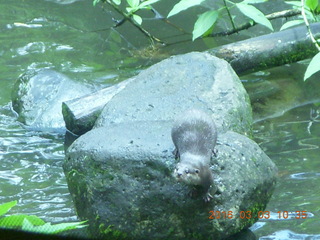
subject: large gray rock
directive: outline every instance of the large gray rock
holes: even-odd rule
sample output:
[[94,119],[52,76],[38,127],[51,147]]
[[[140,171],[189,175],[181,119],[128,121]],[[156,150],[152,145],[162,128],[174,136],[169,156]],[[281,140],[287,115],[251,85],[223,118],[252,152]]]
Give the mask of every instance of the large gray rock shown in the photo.
[[40,130],[51,130],[56,131],[65,130],[65,124],[63,119],[61,107],[62,102],[85,95],[92,91],[87,87],[70,79],[66,76],[53,70],[44,69],[39,71],[29,71],[21,75],[16,82],[12,91],[12,104],[13,108],[19,115],[18,120],[33,129]]
[[177,114],[191,108],[203,109],[212,113],[214,120],[220,131],[232,130],[240,133],[251,134],[252,114],[248,96],[238,77],[227,62],[205,53],[189,53],[189,54],[177,56],[163,61],[140,73],[135,80],[130,83],[109,102],[96,122],[96,127],[106,126],[113,123],[139,121],[171,120],[175,118]]
[[[217,239],[229,236],[249,227],[258,220],[258,212],[264,210],[273,191],[277,168],[256,143],[243,135],[250,134],[252,118],[248,97],[240,81],[228,64],[224,61],[203,53],[190,53],[165,60],[143,71],[125,88],[109,101],[98,120],[95,128],[78,138],[67,151],[64,168],[70,190],[79,216],[83,219],[89,219],[90,229],[94,235],[100,234],[111,239],[205,239]],[[212,159],[211,168],[218,191],[211,202],[205,204],[202,198],[192,198],[188,195],[189,187],[179,183],[171,176],[177,162],[172,152],[174,148],[170,135],[173,119],[176,115],[189,108],[199,108],[213,116],[219,130],[217,149],[217,156]],[[221,212],[221,218],[209,220],[210,211]],[[251,217],[243,218],[242,212],[252,212]],[[223,217],[223,212],[230,214]]]

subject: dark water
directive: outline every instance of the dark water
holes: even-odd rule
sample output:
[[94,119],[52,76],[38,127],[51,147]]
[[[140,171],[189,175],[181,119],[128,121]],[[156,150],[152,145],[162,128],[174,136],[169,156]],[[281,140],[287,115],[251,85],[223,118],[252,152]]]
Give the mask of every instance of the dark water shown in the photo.
[[320,84],[320,73],[314,75],[310,81],[303,82],[303,76],[307,62],[301,62],[241,77],[250,92],[252,81],[256,84],[256,92],[259,92],[259,80],[265,93],[270,96],[257,98],[251,94],[255,120],[254,129],[255,140],[260,146],[276,164],[279,170],[278,180],[275,191],[268,205],[266,211],[271,214],[269,219],[261,219],[251,228],[260,239],[277,239],[281,240],[290,239],[320,239],[320,158],[320,94],[319,90]]
[[[267,120],[259,123],[255,125],[256,133],[255,131],[256,140],[261,143],[260,145],[277,165],[279,169],[279,176],[277,186],[272,198],[266,210],[273,214],[271,218],[267,220],[263,220],[254,225],[255,233],[263,239],[320,239],[319,222],[320,224],[320,152],[320,108],[313,104],[308,104],[285,113],[283,116]],[[309,116],[313,114],[315,119]]]
[[[31,69],[51,68],[68,75],[74,79],[99,86],[104,86],[115,83],[154,62],[173,53],[190,51],[208,47],[201,43],[190,44],[182,43],[178,46],[168,48],[166,53],[153,53],[152,60],[141,56],[148,51],[139,49],[138,45],[147,45],[148,41],[135,41],[135,39],[128,39],[121,33],[108,29],[113,23],[108,16],[107,11],[99,7],[93,8],[91,0],[75,1],[61,1],[30,0],[26,1],[0,0],[0,170],[0,204],[18,199],[18,205],[11,209],[10,213],[34,214],[51,223],[78,221],[62,169],[64,155],[63,144],[64,136],[53,133],[42,133],[29,131],[16,121],[16,117],[10,108],[10,92],[14,82],[21,73]],[[265,99],[255,99],[255,117],[257,121],[254,126],[256,140],[277,165],[279,169],[279,178],[276,190],[266,210],[270,213],[270,218],[261,220],[251,228],[259,239],[320,239],[320,119],[319,104],[315,105],[320,85],[315,84],[319,77],[312,79],[313,85],[301,81],[306,64],[302,63],[243,77],[244,82],[271,82],[278,92]],[[301,213],[300,219],[296,219]]]

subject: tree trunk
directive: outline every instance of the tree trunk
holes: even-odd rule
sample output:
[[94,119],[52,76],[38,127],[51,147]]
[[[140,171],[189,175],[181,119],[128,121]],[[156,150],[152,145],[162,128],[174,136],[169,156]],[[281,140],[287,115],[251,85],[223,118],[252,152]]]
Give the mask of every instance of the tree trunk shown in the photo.
[[[207,51],[209,53],[220,58],[222,58],[229,62],[237,74],[240,75],[270,68],[299,61],[305,59],[313,57],[318,51],[310,38],[306,26],[294,28],[253,38],[238,42],[211,49]],[[312,33],[316,38],[320,38],[320,23],[310,24]]]

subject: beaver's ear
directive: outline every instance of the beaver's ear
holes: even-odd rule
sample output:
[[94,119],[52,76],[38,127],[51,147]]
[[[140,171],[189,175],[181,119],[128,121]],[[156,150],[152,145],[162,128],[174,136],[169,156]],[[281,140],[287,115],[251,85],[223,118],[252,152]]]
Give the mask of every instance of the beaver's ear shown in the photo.
[[197,174],[201,173],[200,172],[200,170],[198,169],[194,169],[194,172]]

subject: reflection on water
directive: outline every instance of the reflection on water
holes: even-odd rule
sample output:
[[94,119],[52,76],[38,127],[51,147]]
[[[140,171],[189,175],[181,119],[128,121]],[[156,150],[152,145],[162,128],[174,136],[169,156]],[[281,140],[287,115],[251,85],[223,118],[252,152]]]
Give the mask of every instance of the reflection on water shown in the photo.
[[46,221],[54,222],[67,221],[73,221],[77,219],[74,211],[72,202],[67,187],[66,181],[62,169],[62,163],[64,158],[63,143],[63,136],[52,133],[44,133],[30,132],[17,123],[15,115],[11,111],[8,105],[0,108],[0,161],[1,165],[0,170],[0,203],[18,200],[18,205],[9,212],[12,214],[16,213],[23,214],[36,215],[42,218]]
[[60,4],[71,4],[78,1],[84,1],[82,0],[47,0],[45,1],[54,2]]
[[320,171],[317,173],[311,173],[305,172],[292,174],[289,176],[293,179],[303,180],[308,179],[314,179],[316,180],[320,178]]
[[[276,189],[266,211],[270,211],[270,218],[261,220],[250,229],[261,239],[318,239],[318,235],[300,233],[314,233],[318,228],[319,219],[320,171],[319,152],[320,134],[320,124],[315,122],[309,133],[307,126],[310,109],[313,105],[307,105],[290,111],[281,117],[267,120],[255,125],[256,130],[255,134],[261,146],[270,156],[279,168],[279,177]],[[16,122],[16,117],[11,111],[9,105],[0,108],[0,158],[1,162],[0,175],[0,203],[15,200],[19,201],[18,207],[12,209],[10,213],[34,214],[49,222],[75,221],[76,217],[66,183],[62,168],[62,164],[64,156],[63,147],[63,136],[56,134],[29,132]],[[306,211],[306,219],[298,218],[298,212]],[[306,147],[301,142],[307,142],[314,147]],[[284,218],[283,212],[287,212],[288,216]],[[280,218],[278,212],[282,213]]]
[[306,234],[299,233],[320,233],[318,228],[320,219],[319,215],[320,193],[320,163],[319,159],[320,153],[320,121],[315,121],[314,114],[309,114],[318,108],[315,105],[309,104],[291,110],[280,117],[263,121],[255,125],[256,130],[255,134],[256,138],[260,145],[277,165],[279,169],[279,175],[276,189],[270,202],[267,209],[275,213],[282,212],[287,212],[295,214],[304,212],[308,215],[304,218],[294,215],[285,219],[276,215],[273,221],[264,220],[257,223],[265,222],[264,226],[260,228],[256,228],[256,233],[263,239],[320,239],[320,235]]
[[320,239],[320,235],[319,235],[299,234],[289,230],[281,230],[283,231],[278,231],[268,236],[261,237],[260,240],[287,240],[291,239],[304,240],[318,240]]
[[[124,56],[130,44],[113,31],[94,31],[98,29],[105,29],[114,24],[100,8],[93,8],[91,0],[82,1],[70,0],[40,0],[17,1],[0,0],[1,23],[0,28],[0,175],[0,204],[18,199],[18,205],[9,211],[12,213],[34,214],[46,221],[55,222],[65,222],[77,220],[62,169],[64,155],[63,146],[63,136],[53,133],[42,133],[25,130],[17,121],[9,106],[11,89],[15,80],[22,73],[29,69],[53,68],[74,78],[86,82],[94,81],[101,85],[115,82],[119,76],[131,76],[132,72],[120,72],[123,66],[135,68],[144,65],[132,57]],[[275,105],[280,106],[280,117],[264,120],[255,124],[255,136],[261,147],[273,160],[279,168],[279,178],[277,187],[269,204],[267,210],[273,213],[280,211],[294,212],[305,211],[309,214],[307,219],[287,219],[283,222],[274,214],[270,220],[261,220],[251,228],[260,239],[319,239],[320,193],[320,152],[319,148],[320,136],[319,110],[311,104],[292,109],[281,117],[284,109],[289,109],[298,105],[292,104],[287,108],[281,106],[278,101]],[[285,97],[291,100],[296,92],[302,88],[300,83],[294,88],[289,86],[290,78],[278,82],[277,89],[282,89],[291,94]],[[191,51],[191,42],[188,48],[177,46],[182,52]],[[268,76],[260,75],[261,81],[267,80]],[[320,88],[313,87],[316,95]],[[309,89],[305,94],[310,95]],[[259,102],[260,106],[266,102]]]
[[[63,136],[55,133],[41,133],[27,130],[17,122],[15,114],[10,110],[11,90],[15,80],[26,71],[46,68],[65,73],[72,79],[90,84],[94,82],[97,88],[117,82],[120,74],[123,78],[133,75],[132,71],[136,71],[136,64],[143,67],[143,63],[139,63],[133,58],[126,55],[128,46],[133,44],[110,28],[114,23],[108,12],[98,7],[93,8],[91,0],[39,0],[17,1],[0,0],[0,14],[1,18],[0,29],[0,166],[0,204],[14,200],[18,200],[18,205],[10,210],[10,214],[23,214],[36,215],[46,221],[54,223],[61,222],[68,222],[77,220],[73,204],[67,186],[62,167],[64,157]],[[120,69],[122,65],[126,65],[125,73]]]

